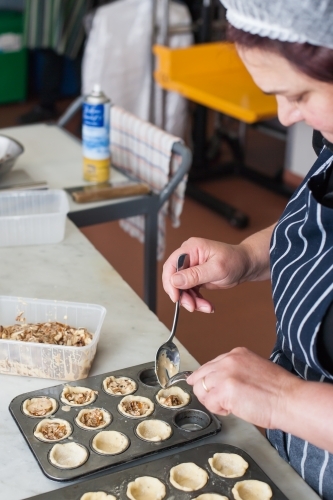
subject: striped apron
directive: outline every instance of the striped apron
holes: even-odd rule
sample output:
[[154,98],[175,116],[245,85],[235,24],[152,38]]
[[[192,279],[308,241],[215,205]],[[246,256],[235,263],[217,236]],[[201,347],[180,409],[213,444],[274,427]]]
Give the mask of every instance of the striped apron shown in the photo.
[[[271,357],[272,361],[305,380],[333,383],[333,374],[326,372],[319,362],[316,341],[321,322],[333,299],[333,210],[319,203],[321,189],[333,160],[333,153],[325,146],[312,168],[289,202],[272,235],[270,254],[273,297],[277,322],[277,341]],[[279,430],[267,430],[267,437],[278,452],[324,500],[333,500],[333,455],[303,440]],[[311,401],[309,401],[309,411],[311,411]]]

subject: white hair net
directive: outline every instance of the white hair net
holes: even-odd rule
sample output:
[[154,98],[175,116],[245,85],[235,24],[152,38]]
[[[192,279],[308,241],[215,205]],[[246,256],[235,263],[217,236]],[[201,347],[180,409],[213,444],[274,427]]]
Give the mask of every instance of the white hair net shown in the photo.
[[227,19],[233,26],[244,31],[277,40],[289,42],[308,43],[333,49],[333,0],[221,0],[222,4],[227,8]]

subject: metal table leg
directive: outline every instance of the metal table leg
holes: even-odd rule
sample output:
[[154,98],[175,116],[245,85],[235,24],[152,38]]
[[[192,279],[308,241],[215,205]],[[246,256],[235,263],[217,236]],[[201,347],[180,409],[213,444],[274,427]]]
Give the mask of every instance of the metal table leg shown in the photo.
[[158,224],[158,200],[156,197],[156,203],[152,203],[148,212],[145,216],[145,234],[144,257],[144,301],[152,312],[156,313],[157,305],[157,246]]

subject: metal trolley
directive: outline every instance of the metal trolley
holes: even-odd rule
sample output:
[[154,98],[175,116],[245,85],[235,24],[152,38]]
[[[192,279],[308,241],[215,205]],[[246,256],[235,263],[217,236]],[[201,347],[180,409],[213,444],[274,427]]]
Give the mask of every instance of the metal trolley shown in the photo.
[[[172,153],[179,155],[181,159],[180,167],[167,184],[159,193],[152,193],[115,202],[110,205],[102,205],[98,207],[83,209],[69,213],[68,217],[79,227],[107,222],[139,215],[145,215],[144,270],[144,301],[153,312],[156,312],[157,300],[157,245],[158,213],[161,208],[170,197],[180,182],[188,172],[190,168],[192,160],[192,155],[190,149],[180,142],[173,145]],[[60,118],[57,123],[58,127],[63,128],[81,107],[84,98],[81,96],[74,101]]]

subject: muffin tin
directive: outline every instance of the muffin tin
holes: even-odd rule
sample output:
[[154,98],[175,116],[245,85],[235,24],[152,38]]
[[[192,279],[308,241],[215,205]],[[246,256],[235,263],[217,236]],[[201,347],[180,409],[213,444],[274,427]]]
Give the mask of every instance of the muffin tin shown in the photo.
[[[177,451],[174,455],[165,457],[140,465],[134,466],[123,471],[111,473],[51,492],[41,494],[30,498],[30,500],[71,500],[79,500],[85,492],[102,491],[114,495],[117,500],[128,500],[126,493],[127,485],[132,481],[141,476],[151,476],[159,479],[166,487],[165,500],[175,499],[180,500],[191,500],[205,493],[215,493],[226,496],[230,500],[235,500],[231,491],[236,482],[250,479],[254,479],[268,483],[273,492],[272,500],[287,500],[287,498],[247,453],[236,447],[226,444],[215,443],[199,446],[181,452]],[[207,484],[199,490],[190,493],[179,490],[170,484],[169,473],[171,468],[183,462],[193,462],[207,472],[209,478]],[[212,472],[207,460],[216,453],[237,453],[248,462],[249,466],[245,474],[240,477],[229,479],[221,477]]]
[[[153,362],[99,375],[68,384],[63,384],[23,394],[14,398],[10,404],[9,409],[35,457],[43,472],[48,478],[59,481],[65,481],[80,478],[99,471],[162,451],[166,449],[174,448],[216,433],[221,430],[221,422],[202,405],[191,391],[191,387],[184,382],[176,384],[191,395],[189,405],[178,409],[161,407],[156,400],[156,395],[160,388],[155,375]],[[75,442],[85,447],[89,453],[88,460],[79,467],[71,469],[64,469],[56,467],[49,462],[49,454],[52,446],[58,442],[48,443],[38,440],[34,435],[34,430],[38,423],[43,417],[29,417],[23,413],[22,408],[24,400],[40,396],[54,398],[59,406],[52,416],[69,421],[73,429],[73,433],[67,438],[60,441],[61,444]],[[103,408],[112,414],[111,424],[101,430],[111,430],[121,432],[129,438],[130,443],[128,448],[118,455],[102,455],[94,451],[91,444],[94,437],[100,430],[86,430],[81,428],[75,423],[75,419],[82,408]],[[133,394],[151,399],[155,405],[154,411],[150,416],[141,418],[133,418],[124,416],[118,411],[117,407],[123,396],[108,395],[103,388],[103,380],[110,375],[132,378],[137,384],[137,389]],[[172,428],[172,435],[164,441],[154,442],[145,441],[138,437],[135,431],[137,425],[144,420],[157,419],[167,422]],[[98,392],[96,400],[87,406],[70,407],[62,403],[60,397],[65,385],[76,386],[82,386]]]

